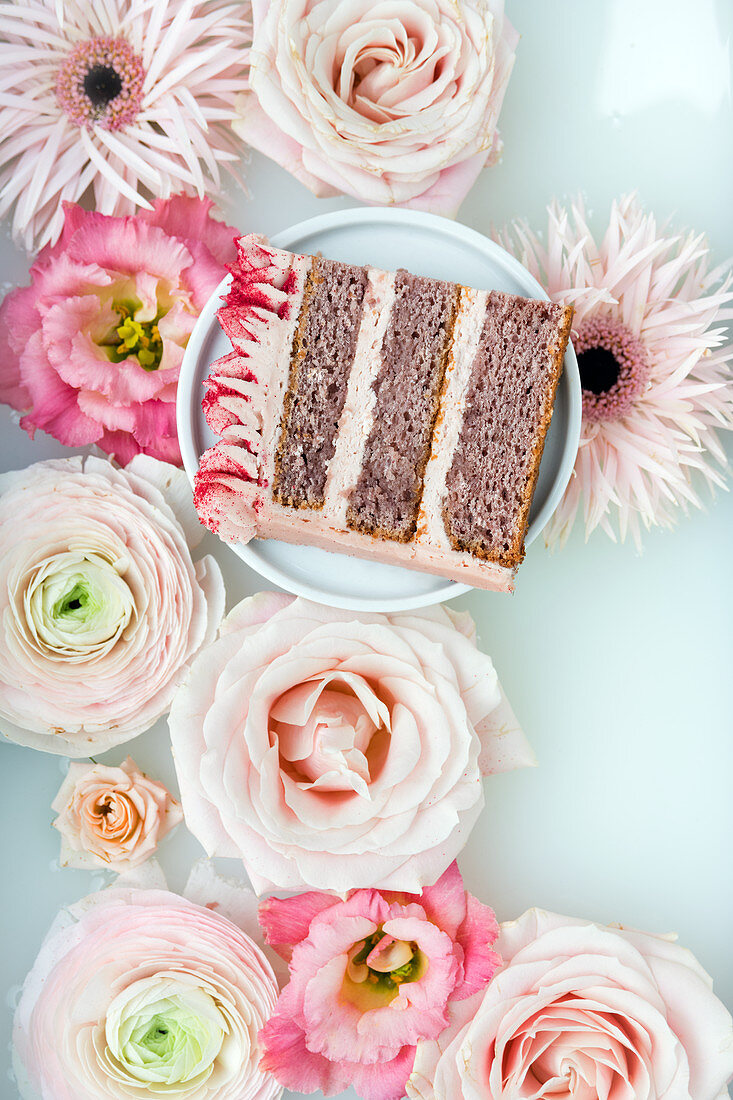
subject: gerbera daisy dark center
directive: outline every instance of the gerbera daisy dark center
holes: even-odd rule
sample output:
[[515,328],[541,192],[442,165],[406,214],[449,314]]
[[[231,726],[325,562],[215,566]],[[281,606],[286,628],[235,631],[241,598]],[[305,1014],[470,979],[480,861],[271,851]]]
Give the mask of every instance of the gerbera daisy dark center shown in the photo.
[[626,414],[632,405],[645,390],[649,379],[649,368],[647,352],[643,342],[618,320],[604,316],[596,316],[587,319],[580,324],[574,346],[577,355],[583,393],[583,413],[586,420],[594,422],[617,420]]
[[611,389],[617,382],[621,368],[618,361],[611,351],[602,347],[590,347],[578,356],[578,361],[582,387],[596,395],[599,395]]
[[80,127],[91,128],[96,125],[108,130],[118,130],[132,123],[139,112],[142,104],[145,71],[141,59],[124,38],[99,37],[77,43],[59,70],[56,81],[56,96],[58,104],[72,123]]
[[94,67],[87,72],[83,82],[84,92],[94,107],[103,107],[119,95],[122,90],[122,81],[118,73],[110,66],[99,65]]

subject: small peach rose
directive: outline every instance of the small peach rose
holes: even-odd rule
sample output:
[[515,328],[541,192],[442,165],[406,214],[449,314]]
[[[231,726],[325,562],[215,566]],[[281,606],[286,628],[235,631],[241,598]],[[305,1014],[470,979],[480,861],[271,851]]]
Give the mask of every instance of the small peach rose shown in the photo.
[[114,872],[121,873],[141,864],[154,852],[159,841],[184,819],[181,808],[163,784],[151,779],[140,771],[132,758],[128,757],[119,767],[97,764],[71,763],[67,776],[52,804],[52,808],[60,815],[53,823],[61,835],[61,865],[84,868],[102,865]]

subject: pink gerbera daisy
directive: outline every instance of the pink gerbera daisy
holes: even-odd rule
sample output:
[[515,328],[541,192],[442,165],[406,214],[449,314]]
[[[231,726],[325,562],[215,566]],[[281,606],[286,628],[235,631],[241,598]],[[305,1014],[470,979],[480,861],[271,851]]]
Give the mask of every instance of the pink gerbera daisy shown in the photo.
[[62,200],[77,201],[91,186],[97,211],[111,215],[131,213],[136,206],[152,208],[147,196],[165,198],[180,190],[203,193],[220,189],[220,169],[240,160],[241,148],[230,127],[235,96],[246,88],[252,16],[246,0],[0,0],[0,179],[0,217],[13,208],[13,235],[29,249],[57,240],[63,224]]
[[524,222],[515,222],[500,235],[501,242],[536,276],[554,301],[575,306],[573,341],[578,358],[583,392],[583,425],[573,479],[544,534],[549,545],[565,543],[582,503],[586,537],[598,526],[614,540],[630,533],[639,547],[643,528],[673,525],[679,508],[702,504],[694,480],[696,470],[711,487],[724,485],[726,461],[716,429],[733,429],[733,378],[725,322],[733,317],[730,268],[711,269],[709,249],[702,235],[669,233],[658,228],[653,215],[645,213],[634,194],[613,202],[608,230],[597,244],[580,201],[566,210],[556,203],[550,205],[547,241],[543,244]]

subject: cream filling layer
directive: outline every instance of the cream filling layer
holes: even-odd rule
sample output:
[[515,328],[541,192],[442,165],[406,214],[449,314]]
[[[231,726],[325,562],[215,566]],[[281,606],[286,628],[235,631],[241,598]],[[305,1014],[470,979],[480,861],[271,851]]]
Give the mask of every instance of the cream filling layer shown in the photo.
[[339,422],[335,450],[328,469],[322,515],[334,527],[345,528],[349,496],[358,479],[363,461],[365,446],[372,428],[376,396],[373,385],[382,364],[381,347],[391,314],[395,296],[395,273],[369,268],[363,311],[356,343],[354,359],[348,380],[346,398]]
[[416,541],[420,544],[447,550],[451,549],[443,518],[443,503],[446,493],[446,480],[458,442],[463,421],[466,395],[483,328],[489,293],[462,286],[453,332],[453,341],[446,370],[446,375],[424,480],[423,494],[418,517]]
[[290,315],[282,327],[277,349],[268,364],[266,378],[266,392],[262,418],[261,438],[259,456],[260,482],[264,485],[271,485],[274,477],[275,458],[279,437],[284,399],[289,380],[293,340],[299,323],[306,280],[314,262],[313,257],[298,255],[293,262],[293,270],[297,277],[297,295],[290,298],[292,306]]

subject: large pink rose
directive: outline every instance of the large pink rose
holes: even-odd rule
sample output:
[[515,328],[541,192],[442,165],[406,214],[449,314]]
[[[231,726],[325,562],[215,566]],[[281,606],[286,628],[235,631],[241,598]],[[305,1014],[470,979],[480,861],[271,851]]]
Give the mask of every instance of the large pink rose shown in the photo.
[[62,911],[52,926],[25,982],[14,1020],[14,1067],[21,1097],[34,1100],[141,1100],[148,1096],[174,1100],[277,1100],[283,1090],[260,1065],[261,1050],[257,1035],[277,1003],[277,984],[269,962],[245,929],[248,901],[204,868],[195,870],[185,891],[191,901],[161,889],[109,889],[90,896]]
[[146,730],[167,711],[175,691],[195,653],[215,636],[224,610],[224,585],[217,562],[207,554],[194,563],[192,553],[204,534],[194,511],[185,472],[176,467],[139,454],[122,471],[100,458],[49,460],[0,476],[0,734],[16,742],[46,751],[78,757],[110,748]]
[[496,159],[500,150],[497,122],[512,66],[518,35],[504,15],[504,0],[309,0],[253,0],[254,32],[249,91],[238,98],[241,120],[232,124],[241,137],[285,167],[319,196],[343,192],[370,203],[401,204],[452,216],[486,163]]
[[590,923],[532,909],[516,921],[503,924],[495,946],[505,963],[485,992],[455,1006],[450,1027],[438,1040],[420,1044],[407,1090],[410,1100],[640,1100],[720,1100],[728,1095],[725,1085],[733,1073],[733,1028],[730,1015],[712,991],[712,981],[690,952],[676,945],[675,939]]
[[31,436],[40,428],[72,448],[95,443],[123,464],[139,452],[180,465],[181,459],[177,437],[175,406],[178,376],[185,348],[199,312],[226,273],[226,264],[234,260],[236,231],[211,217],[211,201],[181,195],[165,201],[157,199],[152,210],[124,218],[88,212],[76,205],[65,204],[64,228],[57,244],[44,248],[31,268],[31,286],[13,290],[0,306],[0,399],[22,413],[21,425]]
[[264,1048],[263,1067],[271,1070],[282,1084],[297,1091],[321,1091],[330,1096],[352,1085],[365,1100],[401,1100],[419,1040],[437,1037],[447,1025],[449,1006],[485,988],[501,960],[491,948],[499,931],[493,911],[466,892],[457,866],[454,862],[435,885],[416,895],[359,889],[343,901],[329,894],[309,893],[282,900],[271,897],[260,906],[260,920],[269,942],[289,961],[290,979],[261,1035]]
[[270,886],[287,889],[310,887],[338,892],[362,886],[417,891],[436,880],[460,851],[483,806],[482,772],[505,770],[533,762],[532,754],[500,690],[493,664],[475,645],[472,620],[440,608],[384,616],[340,611],[277,593],[264,593],[241,602],[223,622],[221,637],[201,654],[174,700],[169,721],[186,822],[210,854],[242,858],[257,892]]

